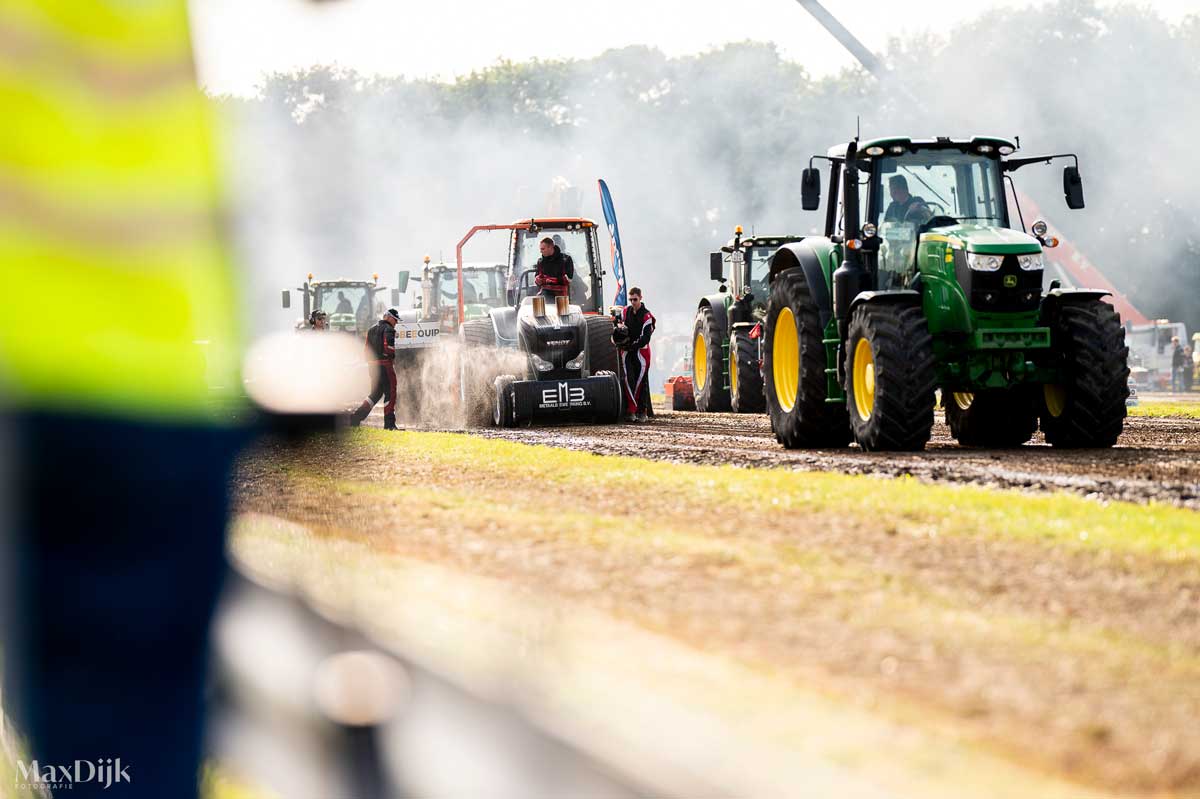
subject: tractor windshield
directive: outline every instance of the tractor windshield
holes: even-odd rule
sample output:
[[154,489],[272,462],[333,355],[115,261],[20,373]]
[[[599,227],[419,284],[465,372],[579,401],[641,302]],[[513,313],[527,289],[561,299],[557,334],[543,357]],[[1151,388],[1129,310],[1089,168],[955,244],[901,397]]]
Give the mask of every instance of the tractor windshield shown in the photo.
[[[504,305],[505,293],[505,283],[502,269],[479,269],[463,268],[463,286],[464,304],[484,304],[494,308]],[[457,274],[456,270],[446,270],[439,274],[437,282],[438,304],[447,307],[457,305],[458,295]]]
[[986,156],[945,149],[935,149],[880,159],[874,174],[872,221],[877,224],[895,222],[922,225],[934,216],[951,217],[956,221],[992,226],[1007,226],[1007,214],[1000,185],[999,165],[997,160]]
[[755,298],[755,304],[765,304],[769,293],[768,283],[769,271],[769,259],[777,248],[773,247],[755,247],[749,249],[749,265],[747,286]]
[[580,228],[571,230],[544,229],[535,233],[522,230],[516,231],[513,256],[514,267],[512,277],[514,284],[524,270],[534,268],[540,256],[539,243],[543,238],[550,237],[562,252],[570,256],[574,265],[575,275],[571,283],[570,292],[571,301],[585,306],[589,304],[592,282],[590,265],[594,257],[592,250],[593,228]]
[[332,285],[334,286],[318,286],[315,291],[314,308],[322,310],[329,314],[331,327],[365,327],[372,316],[371,299],[373,293],[365,286]]
[[929,223],[947,225],[961,223],[1007,227],[1007,212],[1001,187],[998,160],[989,157],[950,149],[929,149],[893,157],[880,158],[873,173],[869,219],[877,225],[882,241],[878,257],[881,271],[902,275],[913,267],[918,236]]

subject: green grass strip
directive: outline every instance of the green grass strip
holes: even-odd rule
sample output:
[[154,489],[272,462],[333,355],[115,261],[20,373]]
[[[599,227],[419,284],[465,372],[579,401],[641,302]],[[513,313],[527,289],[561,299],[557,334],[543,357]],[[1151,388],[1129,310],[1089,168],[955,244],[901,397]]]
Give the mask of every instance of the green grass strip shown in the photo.
[[735,516],[739,507],[830,514],[878,524],[882,532],[1015,539],[1086,550],[1103,549],[1147,555],[1174,561],[1200,558],[1200,513],[1154,503],[1100,502],[1064,492],[1037,494],[969,486],[928,485],[911,477],[887,478],[819,472],[743,469],[732,466],[681,465],[621,456],[606,456],[450,433],[390,432],[364,429],[351,436],[351,445],[371,448],[460,471],[465,489],[477,479],[502,477],[515,494],[536,503],[535,486],[585,487],[626,494],[643,505],[640,512],[653,515],[659,508],[726,507]]

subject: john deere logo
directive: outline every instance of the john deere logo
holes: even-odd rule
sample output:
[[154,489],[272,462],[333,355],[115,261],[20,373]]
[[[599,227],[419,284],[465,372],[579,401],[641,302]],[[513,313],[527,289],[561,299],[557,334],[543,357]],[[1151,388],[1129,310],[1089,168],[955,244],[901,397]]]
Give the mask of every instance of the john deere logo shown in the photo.
[[1006,275],[1003,279],[1003,286],[1006,288],[1014,288],[1017,286],[1018,280],[1016,275]]

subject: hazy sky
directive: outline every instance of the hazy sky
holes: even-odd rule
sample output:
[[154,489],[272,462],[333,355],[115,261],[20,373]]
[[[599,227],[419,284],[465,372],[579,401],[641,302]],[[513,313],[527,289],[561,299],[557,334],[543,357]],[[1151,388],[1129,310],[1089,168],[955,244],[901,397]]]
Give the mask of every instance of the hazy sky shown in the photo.
[[[201,81],[214,93],[252,94],[264,74],[318,64],[338,64],[364,73],[448,79],[494,63],[499,59],[590,57],[612,48],[635,44],[653,45],[669,55],[696,53],[728,42],[749,39],[775,42],[785,56],[804,64],[812,75],[830,74],[854,61],[794,0],[597,0],[588,3],[577,0],[450,0],[419,2],[396,0],[190,0]],[[1006,0],[904,0],[900,2],[825,0],[823,4],[874,51],[883,50],[889,37],[927,29],[940,31],[997,7],[1025,8],[1029,3]],[[1156,0],[1133,5],[1151,6],[1172,23],[1200,10],[1200,0]]]

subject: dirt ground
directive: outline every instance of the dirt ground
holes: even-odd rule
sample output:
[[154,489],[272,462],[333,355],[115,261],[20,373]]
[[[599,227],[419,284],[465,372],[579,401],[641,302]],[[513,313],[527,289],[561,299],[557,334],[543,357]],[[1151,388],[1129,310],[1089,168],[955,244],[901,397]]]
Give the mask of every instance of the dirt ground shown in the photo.
[[[711,471],[694,472],[706,491],[684,490],[693,473],[678,472],[678,496],[651,479],[641,486],[626,459],[611,459],[621,476],[583,484],[544,479],[532,507],[506,469],[527,469],[528,456],[484,452],[477,464],[449,461],[419,438],[365,432],[348,445],[329,439],[300,451],[266,447],[245,459],[238,477],[239,510],[289,519],[332,537],[498,581],[549,603],[575,603],[684,643],[701,652],[715,652],[916,727],[947,727],[954,737],[1040,771],[1108,790],[1146,795],[1199,795],[1200,782],[1200,566],[1192,550],[1144,554],[1118,547],[1083,549],[984,530],[946,535],[937,516],[892,519],[820,507],[779,508],[727,486]],[[1036,489],[1065,488],[1106,499],[1158,500],[1194,508],[1200,425],[1133,419],[1119,449],[1101,453],[1066,453],[1035,445],[1010,454],[960,450],[940,431],[927,453],[906,456],[782,451],[762,418],[666,413],[641,428],[573,428],[477,433],[594,452],[628,454],[674,462],[779,466],[888,475],[910,473],[923,479]],[[544,508],[564,509],[549,520]],[[1001,795],[964,789],[963,795]]]
[[660,411],[649,423],[638,425],[556,427],[510,430],[491,428],[471,430],[472,434],[598,453],[626,455],[680,463],[726,464],[888,476],[911,475],[923,481],[973,484],[1038,491],[1065,490],[1099,498],[1141,502],[1155,501],[1200,510],[1200,419],[1147,417],[1127,418],[1124,433],[1115,448],[1108,450],[1064,450],[1048,447],[1038,432],[1031,444],[1012,450],[984,450],[959,447],[939,413],[931,441],[923,453],[866,453],[854,446],[843,450],[784,450],[776,441],[764,414],[745,415]]

